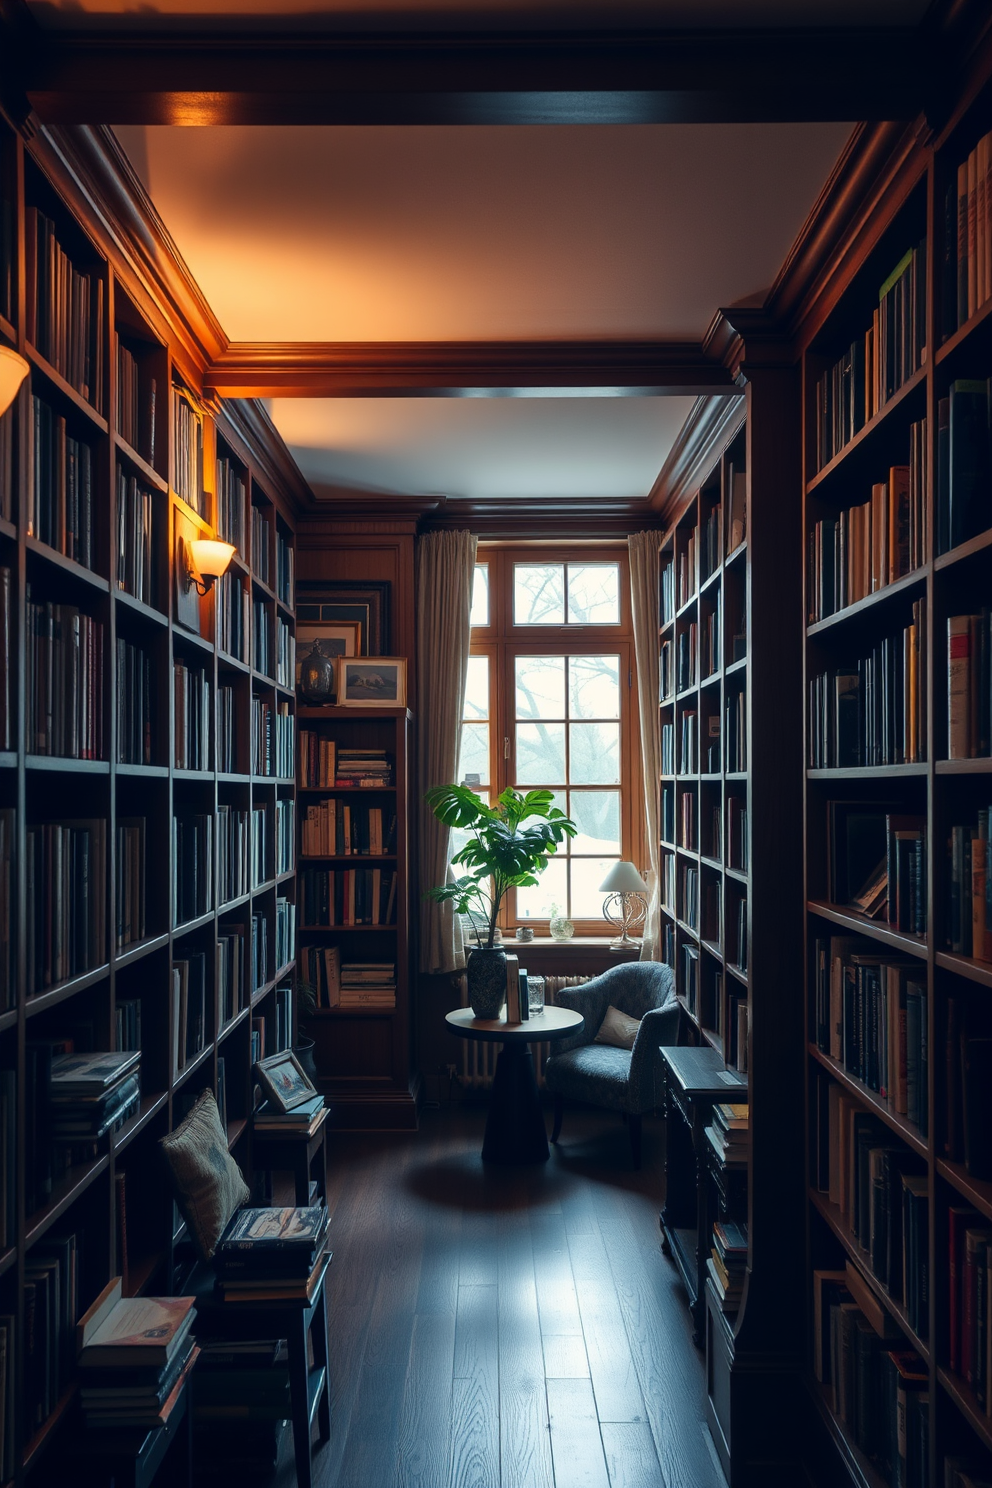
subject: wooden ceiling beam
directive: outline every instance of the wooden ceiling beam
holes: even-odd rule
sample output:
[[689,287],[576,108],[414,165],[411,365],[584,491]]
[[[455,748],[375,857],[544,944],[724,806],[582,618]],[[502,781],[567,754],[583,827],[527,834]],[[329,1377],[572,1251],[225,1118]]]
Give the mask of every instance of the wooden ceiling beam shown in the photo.
[[718,361],[704,357],[698,345],[660,342],[556,341],[491,342],[231,343],[204,372],[204,387],[225,398],[278,397],[447,396],[501,397],[551,395],[574,389],[574,395],[625,396],[661,393],[694,396],[735,391],[729,372]]
[[909,119],[919,113],[934,85],[934,39],[909,28],[814,29],[675,32],[520,32],[354,35],[128,30],[59,31],[6,26],[6,87],[47,123],[178,124],[574,124]]

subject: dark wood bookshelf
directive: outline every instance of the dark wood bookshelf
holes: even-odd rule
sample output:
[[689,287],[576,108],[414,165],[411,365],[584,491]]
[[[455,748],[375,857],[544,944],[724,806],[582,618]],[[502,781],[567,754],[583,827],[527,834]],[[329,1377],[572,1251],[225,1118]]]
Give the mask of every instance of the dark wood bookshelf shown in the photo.
[[[250,915],[263,916],[273,957],[277,895],[295,903],[295,865],[273,877],[274,802],[296,798],[293,777],[219,774],[214,721],[206,770],[175,768],[172,667],[179,660],[204,671],[214,711],[221,680],[261,693],[296,713],[293,693],[218,650],[215,595],[189,602],[181,625],[175,539],[216,532],[213,463],[219,439],[237,451],[245,480],[245,573],[253,564],[248,507],[263,472],[270,528],[293,546],[300,487],[284,483],[281,445],[247,442],[240,406],[214,402],[203,418],[203,512],[180,499],[166,477],[172,461],[171,403],[177,378],[197,397],[204,367],[192,367],[183,309],[138,280],[119,247],[115,227],[94,205],[69,207],[61,187],[46,178],[52,158],[43,139],[24,140],[0,114],[0,154],[16,163],[13,221],[17,273],[25,262],[26,212],[36,206],[53,220],[59,244],[103,286],[90,302],[103,357],[102,381],[88,402],[27,338],[27,323],[0,321],[0,336],[27,357],[31,370],[15,404],[13,509],[20,521],[0,520],[0,534],[12,579],[10,674],[15,697],[25,696],[28,669],[26,583],[34,600],[77,605],[102,624],[103,759],[73,758],[38,753],[25,706],[15,708],[10,748],[0,752],[0,791],[13,819],[10,916],[15,929],[11,984],[0,1019],[0,1068],[13,1071],[18,1119],[5,1160],[18,1173],[13,1210],[6,1218],[12,1242],[0,1253],[0,1313],[15,1320],[7,1367],[16,1379],[25,1379],[25,1280],[35,1247],[72,1234],[84,1237],[78,1306],[84,1311],[117,1268],[117,1184],[124,1178],[133,1254],[128,1256],[128,1292],[170,1291],[182,1285],[185,1260],[177,1247],[157,1141],[180,1121],[202,1088],[217,1089],[219,1058],[224,1060],[229,1140],[250,1179],[253,1084],[248,1026],[253,1015],[263,1016],[268,1038],[275,1034],[275,987],[296,984],[292,958],[252,996],[245,981],[234,1018],[222,1028],[215,968],[217,939],[237,917],[247,939]],[[141,1103],[122,1127],[101,1139],[96,1157],[57,1173],[34,1209],[26,1171],[27,1127],[37,1115],[27,1105],[29,1044],[71,1035],[97,1049],[114,1049],[118,1008],[137,1000],[141,1008]],[[106,823],[104,921],[95,924],[97,964],[48,986],[28,985],[28,894],[24,874],[28,827],[83,818]],[[218,807],[235,801],[241,809],[267,804],[270,836],[266,881],[232,905],[214,907],[171,929],[172,812],[187,809],[205,817],[215,834]],[[32,393],[40,396],[91,449],[92,533],[88,567],[28,532]],[[14,1488],[27,1482],[37,1461],[68,1462],[79,1426],[74,1379],[40,1426],[29,1428],[26,1409],[3,1424],[14,1447]],[[118,466],[152,504],[152,542],[144,560],[152,584],[139,599],[118,584]],[[204,1045],[177,1072],[172,1066],[173,964],[195,952],[206,954],[206,1030]],[[145,932],[117,948],[118,823],[136,817],[145,820]],[[130,725],[136,739],[150,739],[150,758],[118,760],[118,726],[135,700],[122,691],[118,675],[118,639],[147,657],[151,675],[151,722]],[[138,358],[136,448],[120,431],[116,336]],[[282,602],[279,615],[293,633],[294,610]],[[24,306],[23,286],[17,285],[14,303]]]

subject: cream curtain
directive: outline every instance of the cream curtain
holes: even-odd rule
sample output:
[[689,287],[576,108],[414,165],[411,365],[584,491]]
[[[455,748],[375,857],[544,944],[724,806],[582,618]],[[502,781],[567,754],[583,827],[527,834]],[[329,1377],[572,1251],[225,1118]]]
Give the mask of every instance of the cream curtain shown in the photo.
[[[466,531],[434,532],[419,539],[415,556],[418,679],[419,879],[421,892],[446,881],[448,870],[449,829],[440,823],[423,801],[424,792],[432,786],[452,783],[456,780],[471,638],[470,617],[477,539]],[[451,972],[465,965],[461,926],[450,905],[421,898],[420,965],[424,972]]]
[[659,663],[659,599],[660,567],[659,554],[660,532],[644,531],[628,536],[633,626],[634,630],[646,833],[648,852],[648,907],[640,959],[657,961],[660,957],[660,895],[659,800],[660,778]]

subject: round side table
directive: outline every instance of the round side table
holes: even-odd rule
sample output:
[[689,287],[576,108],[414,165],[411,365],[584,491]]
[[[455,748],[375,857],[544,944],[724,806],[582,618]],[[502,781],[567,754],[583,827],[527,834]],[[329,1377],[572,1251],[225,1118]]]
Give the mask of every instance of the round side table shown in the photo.
[[467,1039],[503,1044],[497,1059],[482,1150],[483,1161],[512,1165],[547,1162],[549,1149],[530,1047],[531,1043],[552,1042],[579,1033],[584,1021],[580,1013],[552,1006],[521,1024],[510,1025],[500,1020],[477,1019],[470,1008],[457,1009],[446,1014],[446,1022],[452,1033]]

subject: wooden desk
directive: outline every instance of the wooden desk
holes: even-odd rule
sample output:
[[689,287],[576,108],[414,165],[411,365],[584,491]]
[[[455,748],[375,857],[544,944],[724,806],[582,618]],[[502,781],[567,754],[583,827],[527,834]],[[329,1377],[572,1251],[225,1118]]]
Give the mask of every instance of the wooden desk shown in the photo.
[[509,1025],[503,1021],[477,1019],[470,1008],[461,1008],[448,1013],[445,1020],[450,1030],[459,1037],[502,1044],[494,1074],[482,1153],[483,1161],[512,1165],[546,1162],[550,1155],[545,1124],[536,1082],[530,1044],[555,1041],[578,1033],[585,1022],[581,1015],[569,1009],[546,1006],[543,1012],[520,1024]]
[[705,1264],[709,1251],[709,1214],[705,1128],[714,1104],[746,1100],[747,1078],[727,1068],[721,1056],[709,1046],[699,1047],[661,1047],[665,1078],[666,1108],[666,1199],[660,1217],[664,1252],[673,1258],[688,1293],[696,1345],[703,1342]]

